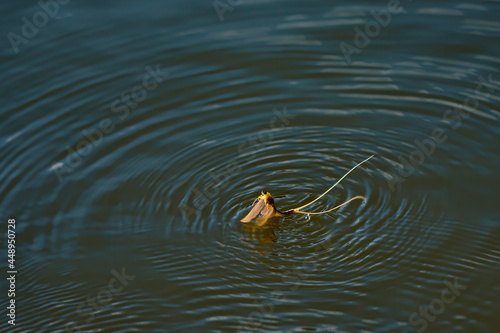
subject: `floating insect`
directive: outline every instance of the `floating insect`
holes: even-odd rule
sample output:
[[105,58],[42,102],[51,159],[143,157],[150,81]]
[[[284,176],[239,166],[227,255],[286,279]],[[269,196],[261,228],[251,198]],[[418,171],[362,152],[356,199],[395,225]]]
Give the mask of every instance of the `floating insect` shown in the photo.
[[251,211],[240,221],[246,223],[247,223],[256,218],[256,224],[260,226],[264,225],[267,221],[269,219],[276,216],[283,217],[296,213],[303,214],[314,214],[314,215],[326,213],[333,211],[345,205],[354,200],[360,199],[364,199],[364,197],[360,195],[356,196],[341,204],[329,210],[318,212],[305,212],[301,210],[317,201],[329,192],[337,185],[351,172],[359,166],[374,156],[374,154],[352,168],[331,187],[319,197],[305,205],[282,212],[276,209],[273,198],[270,193],[266,191],[262,191],[260,196],[255,199],[252,205],[253,207]]

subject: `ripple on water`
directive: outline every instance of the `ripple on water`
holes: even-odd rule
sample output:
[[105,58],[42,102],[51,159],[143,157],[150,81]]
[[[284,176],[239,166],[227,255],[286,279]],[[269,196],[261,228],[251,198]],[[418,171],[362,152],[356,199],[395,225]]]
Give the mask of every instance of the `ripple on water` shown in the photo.
[[[444,279],[456,277],[473,291],[453,304],[454,312],[435,325],[476,324],[496,311],[485,309],[486,292],[476,286],[493,286],[500,259],[497,229],[496,174],[499,164],[495,140],[499,135],[498,59],[491,50],[497,44],[481,42],[499,31],[488,5],[466,4],[410,7],[365,49],[348,64],[338,50],[338,43],[353,40],[352,27],[364,25],[373,6],[354,5],[329,8],[285,6],[271,21],[267,10],[275,1],[258,1],[235,7],[223,24],[214,24],[189,3],[178,2],[171,12],[146,15],[140,11],[111,20],[105,14],[83,6],[70,27],[52,20],[57,32],[46,31],[26,45],[36,51],[21,52],[17,58],[29,64],[29,70],[18,71],[7,56],[1,71],[13,94],[0,116],[7,131],[0,136],[0,211],[17,214],[26,244],[19,302],[23,309],[23,328],[34,331],[42,325],[52,332],[62,332],[69,322],[76,321],[82,330],[161,332],[167,322],[173,331],[236,330],[261,303],[273,300],[273,311],[262,320],[260,329],[269,331],[356,330],[397,330],[408,325],[405,317],[440,294]],[[287,210],[314,199],[357,163],[374,153],[375,157],[355,171],[322,200],[311,205],[310,211],[324,210],[359,194],[366,198],[320,216],[295,215],[270,221],[262,228],[238,222],[262,189],[271,192],[279,209]],[[76,311],[87,296],[93,298],[125,256],[127,268],[140,267],[140,277],[88,323]],[[110,109],[112,102],[141,83],[147,66],[158,65],[170,75],[124,118]],[[69,163],[67,146],[81,154],[82,130],[92,130],[104,119],[111,119],[115,128],[78,163]],[[418,147],[414,140],[427,140],[438,127],[447,137],[423,163],[413,168],[404,163]],[[463,111],[460,126],[444,118],[448,108]],[[60,183],[54,172],[68,167],[72,169]],[[472,35],[474,40],[463,46],[456,40]],[[124,28],[127,39],[115,33]],[[386,39],[399,36],[397,45]],[[424,29],[432,19],[434,30]],[[477,100],[477,108],[465,101]]]

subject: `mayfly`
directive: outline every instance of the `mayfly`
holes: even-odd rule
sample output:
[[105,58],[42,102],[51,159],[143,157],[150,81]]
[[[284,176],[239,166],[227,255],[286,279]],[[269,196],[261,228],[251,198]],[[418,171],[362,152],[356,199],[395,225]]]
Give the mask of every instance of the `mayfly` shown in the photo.
[[364,197],[360,195],[356,196],[341,204],[331,209],[319,212],[305,212],[301,210],[317,201],[329,192],[337,185],[351,172],[359,166],[374,156],[374,154],[352,168],[331,187],[321,195],[319,197],[305,205],[282,212],[276,209],[273,198],[270,193],[266,191],[262,191],[260,196],[255,199],[252,205],[252,210],[240,221],[246,223],[251,222],[255,217],[258,226],[261,226],[266,223],[269,218],[277,216],[282,217],[288,216],[295,213],[302,214],[312,214],[314,215],[326,213],[333,211],[347,204],[352,201],[359,199],[364,199]]

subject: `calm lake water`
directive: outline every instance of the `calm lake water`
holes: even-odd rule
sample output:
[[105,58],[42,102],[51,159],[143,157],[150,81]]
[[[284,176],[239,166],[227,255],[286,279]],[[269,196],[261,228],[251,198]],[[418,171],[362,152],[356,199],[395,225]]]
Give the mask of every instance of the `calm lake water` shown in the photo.
[[[7,219],[15,219],[16,325],[8,324],[9,282],[1,278],[1,332],[500,332],[500,324],[500,28],[500,3],[496,1],[307,1],[239,0],[169,1],[67,1],[40,3],[32,1],[0,3],[1,18],[0,201],[2,275],[7,275]],[[261,190],[269,191],[282,211],[315,199],[355,165],[374,153],[374,157],[354,171],[323,199],[307,208],[314,212],[330,208],[358,194],[366,197],[324,215],[296,215],[272,219],[263,227],[240,222]]]

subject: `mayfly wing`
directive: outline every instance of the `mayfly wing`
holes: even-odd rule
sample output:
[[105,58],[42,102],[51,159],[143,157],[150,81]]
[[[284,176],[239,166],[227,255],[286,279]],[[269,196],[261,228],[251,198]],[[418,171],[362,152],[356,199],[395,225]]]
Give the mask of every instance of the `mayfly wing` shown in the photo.
[[267,211],[265,213],[263,210],[263,216],[257,218],[256,223],[259,226],[261,226],[265,224],[269,218],[270,218],[276,215],[276,210],[274,206],[274,204],[267,204],[266,207]]
[[241,221],[242,222],[247,223],[249,222],[260,214],[266,208],[265,199],[261,197],[259,197],[254,201],[254,205],[252,209]]

